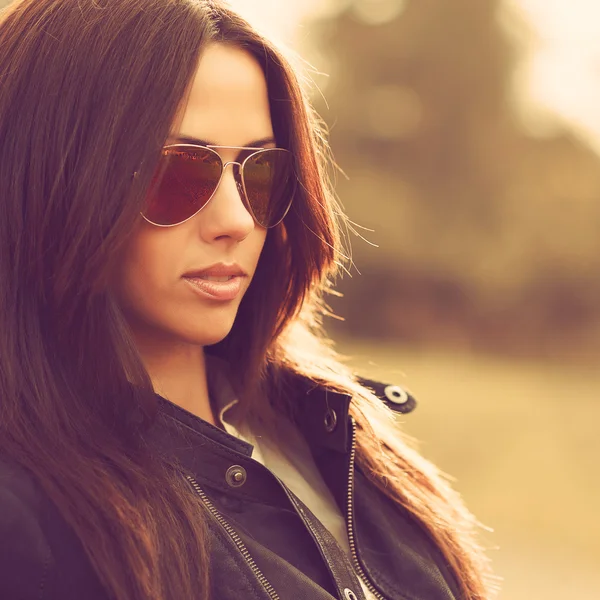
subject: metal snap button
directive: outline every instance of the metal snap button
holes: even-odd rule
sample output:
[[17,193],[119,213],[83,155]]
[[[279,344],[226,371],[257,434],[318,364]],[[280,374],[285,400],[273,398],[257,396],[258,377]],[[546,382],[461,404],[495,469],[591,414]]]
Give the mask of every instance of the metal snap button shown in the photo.
[[225,477],[227,482],[229,486],[234,487],[238,487],[242,486],[245,482],[247,478],[247,474],[245,469],[238,465],[233,465],[227,469]]
[[325,415],[324,420],[324,425],[326,432],[330,433],[334,430],[337,424],[337,416],[336,412],[332,409],[328,409]]
[[385,387],[384,392],[387,399],[391,402],[395,404],[401,405],[406,403],[409,399],[408,393],[404,389],[399,386],[395,385],[390,385]]
[[346,588],[344,590],[344,595],[346,600],[358,600],[356,595],[351,589],[347,588]]

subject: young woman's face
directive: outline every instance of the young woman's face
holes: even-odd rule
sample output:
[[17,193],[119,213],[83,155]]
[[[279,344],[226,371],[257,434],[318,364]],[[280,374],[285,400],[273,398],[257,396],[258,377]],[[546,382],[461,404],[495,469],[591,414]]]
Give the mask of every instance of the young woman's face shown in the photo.
[[[143,343],[173,341],[205,346],[219,342],[231,329],[242,298],[251,282],[266,238],[266,229],[256,224],[244,205],[234,179],[232,166],[228,166],[217,190],[208,204],[196,215],[184,223],[171,227],[157,227],[142,219],[127,248],[116,278],[116,294],[136,337]],[[193,138],[209,145],[228,146],[255,146],[258,140],[263,147],[275,147],[266,83],[262,70],[251,55],[235,47],[213,44],[203,52],[187,104],[177,120],[168,143],[176,143],[178,138]],[[183,275],[196,271],[203,271],[221,263],[238,269],[245,274],[238,279],[239,290],[236,294],[236,284],[221,285],[217,282],[194,282]],[[238,161],[239,150],[218,149],[223,162]],[[223,300],[223,291],[233,297]]]

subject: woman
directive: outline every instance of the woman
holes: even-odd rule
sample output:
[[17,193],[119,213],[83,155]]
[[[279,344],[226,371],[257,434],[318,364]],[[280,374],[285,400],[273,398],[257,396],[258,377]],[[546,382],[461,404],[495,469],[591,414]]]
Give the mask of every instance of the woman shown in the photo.
[[0,597],[14,599],[231,600],[240,598],[470,600],[490,597],[485,561],[473,537],[474,520],[430,464],[410,449],[392,422],[390,407],[407,412],[413,401],[399,388],[361,380],[341,364],[319,329],[326,308],[322,298],[344,256],[340,247],[340,211],[325,180],[327,147],[291,67],[273,45],[219,3],[209,0],[20,0],[4,11],[0,23],[0,319],[0,446]]

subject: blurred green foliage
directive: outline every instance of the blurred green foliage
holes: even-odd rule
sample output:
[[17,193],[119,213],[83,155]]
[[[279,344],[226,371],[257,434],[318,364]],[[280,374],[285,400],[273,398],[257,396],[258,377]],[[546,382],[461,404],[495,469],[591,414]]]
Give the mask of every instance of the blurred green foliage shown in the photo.
[[[502,26],[499,0],[388,0],[343,2],[339,13],[310,25],[313,63],[330,74],[322,98],[318,93],[313,97],[331,130],[331,142],[337,162],[350,178],[337,177],[337,190],[354,223],[375,231],[357,230],[378,248],[352,237],[353,257],[360,274],[345,278],[339,287],[348,295],[342,302],[331,301],[337,313],[347,318],[341,329],[345,333],[419,343],[444,343],[501,352],[534,354],[579,359],[596,354],[600,345],[600,158],[565,125],[544,136],[534,135],[519,118],[513,101],[512,78],[520,51]],[[386,7],[393,19],[381,20],[366,17],[375,6]]]

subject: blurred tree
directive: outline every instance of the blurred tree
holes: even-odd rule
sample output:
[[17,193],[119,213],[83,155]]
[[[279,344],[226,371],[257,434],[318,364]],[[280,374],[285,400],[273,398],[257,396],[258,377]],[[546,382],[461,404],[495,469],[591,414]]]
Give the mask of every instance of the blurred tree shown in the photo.
[[[340,288],[353,291],[341,309],[348,318],[347,332],[398,337],[412,340],[448,340],[500,349],[547,352],[551,341],[577,340],[600,344],[600,285],[594,273],[600,273],[600,159],[564,127],[547,139],[533,138],[519,121],[513,106],[512,77],[519,55],[500,23],[502,4],[499,0],[457,0],[441,3],[435,0],[356,0],[343,2],[337,15],[317,23],[318,50],[326,57],[331,78],[326,89],[328,108],[315,96],[322,114],[331,126],[331,140],[336,158],[351,180],[338,179],[338,191],[354,222],[376,231],[365,236],[381,248],[353,241],[354,257],[363,275],[345,280]],[[368,8],[387,5],[389,19],[371,18]],[[363,311],[365,302],[377,310]]]

